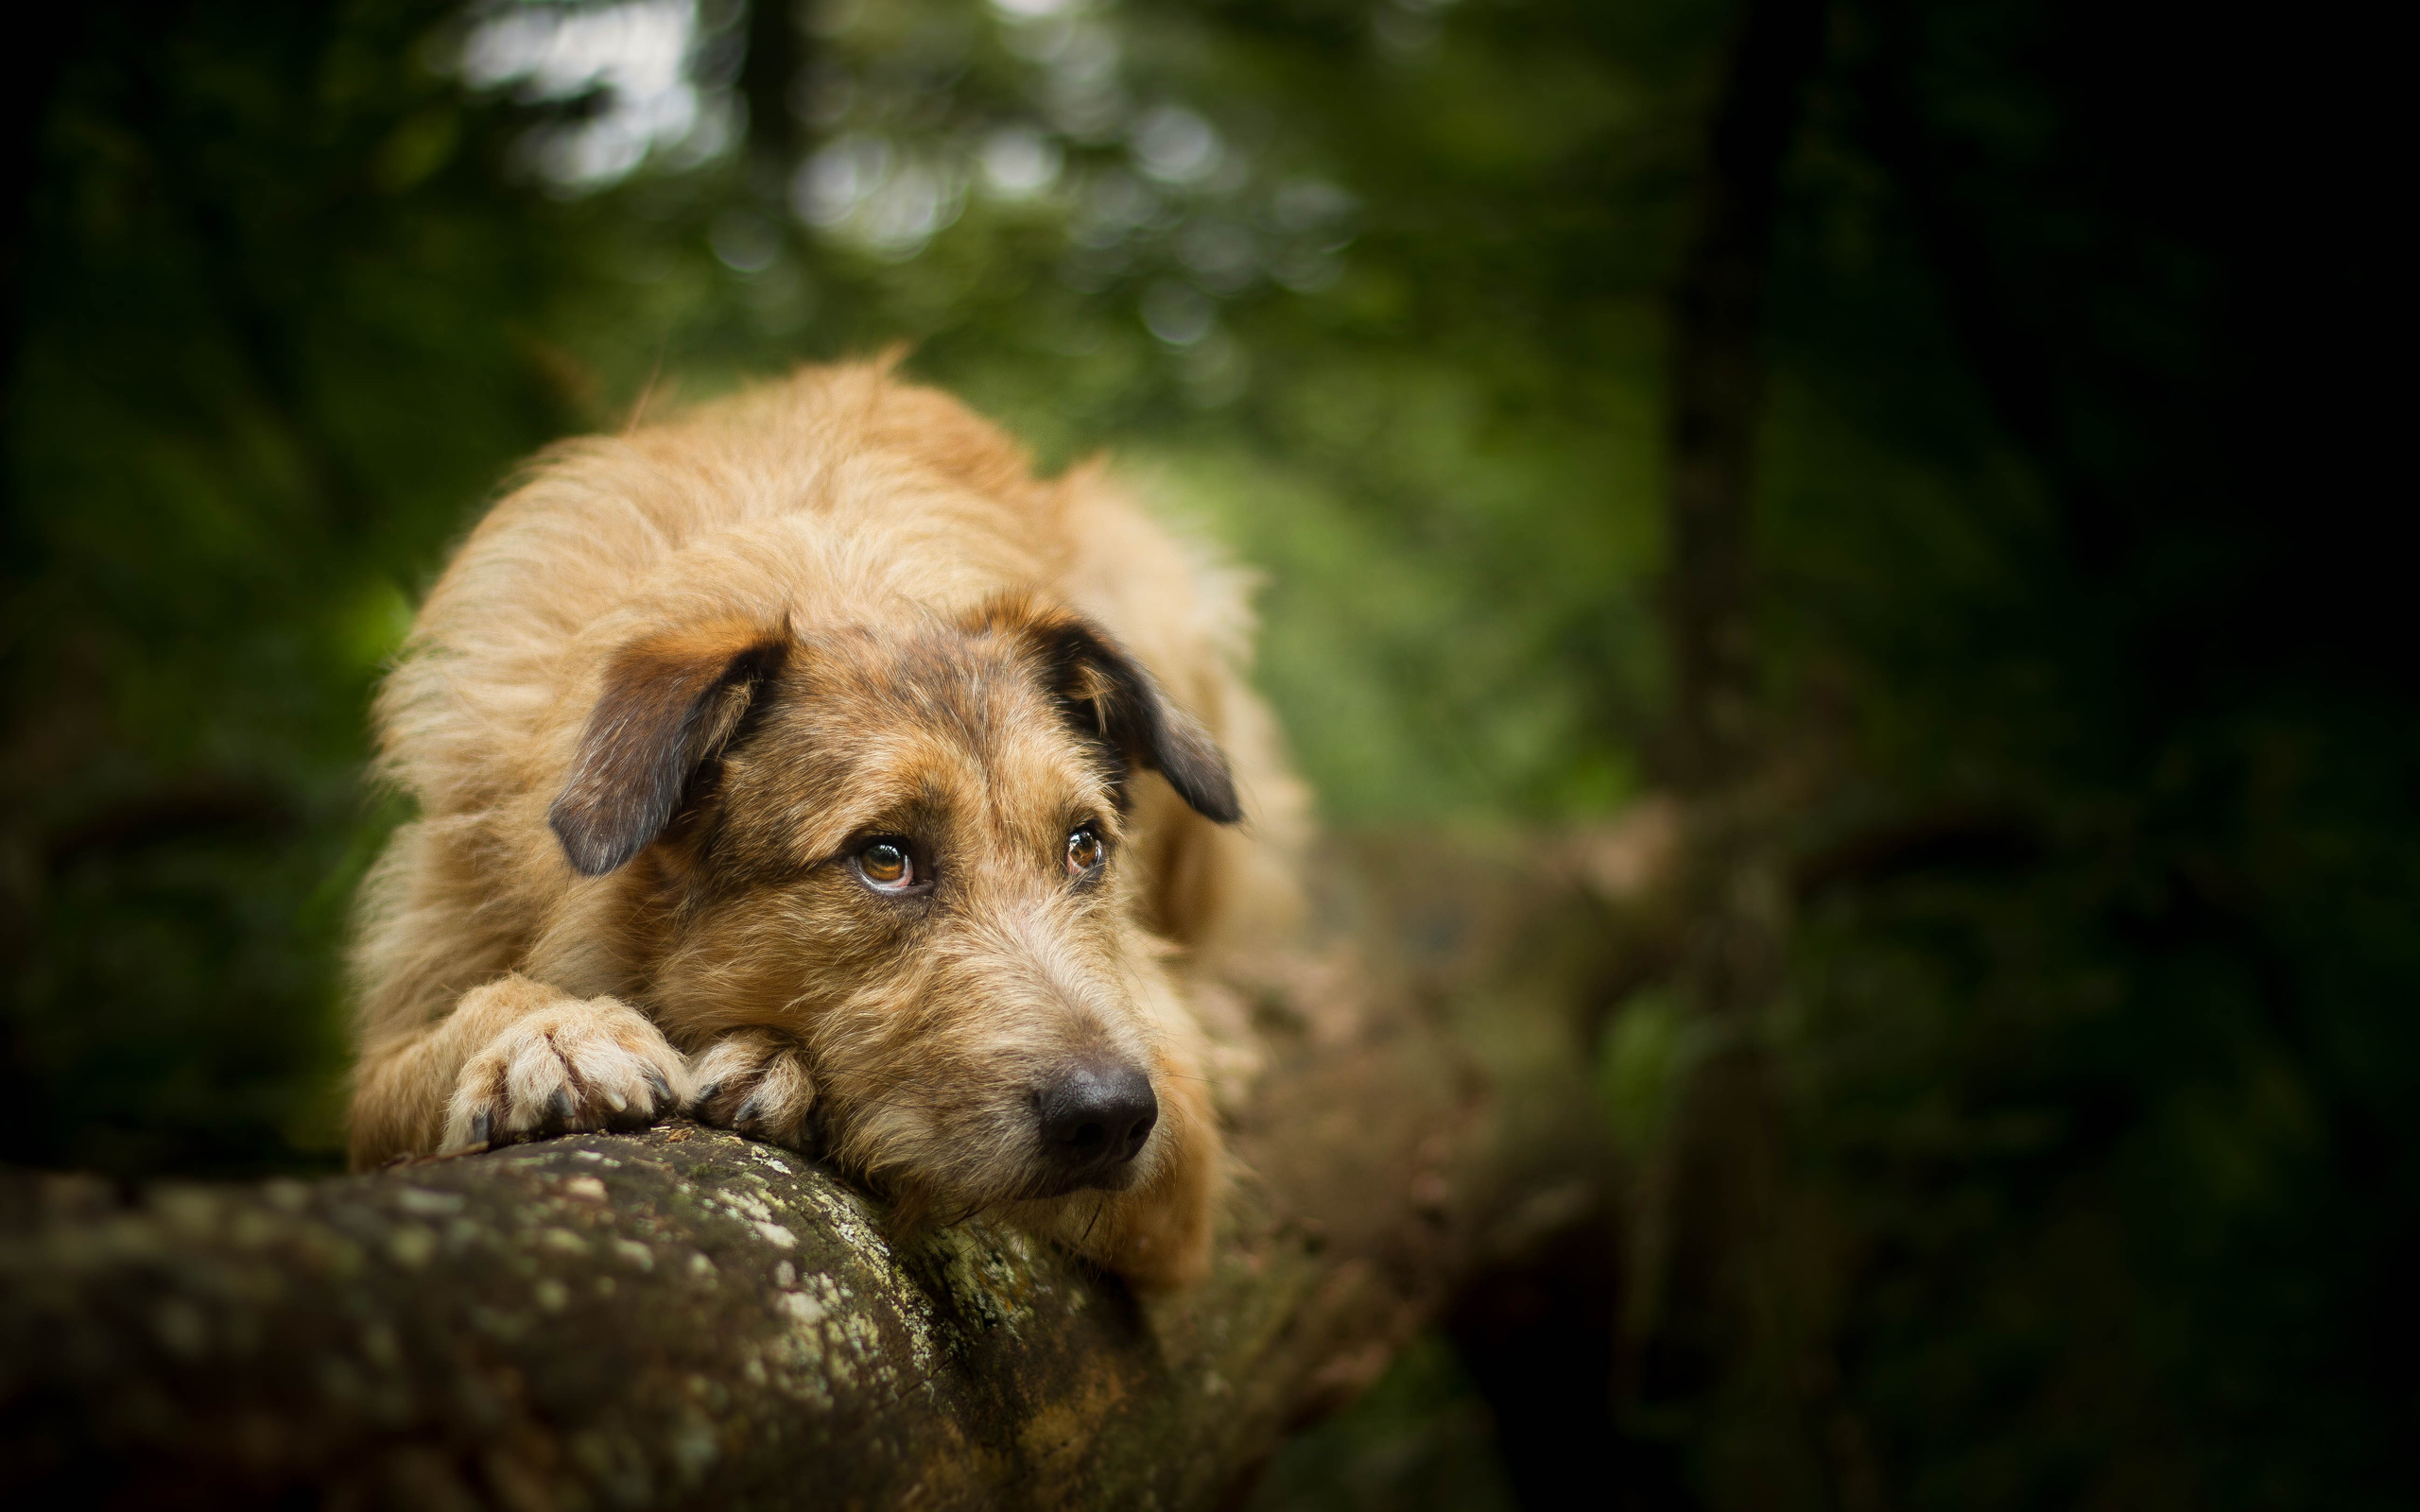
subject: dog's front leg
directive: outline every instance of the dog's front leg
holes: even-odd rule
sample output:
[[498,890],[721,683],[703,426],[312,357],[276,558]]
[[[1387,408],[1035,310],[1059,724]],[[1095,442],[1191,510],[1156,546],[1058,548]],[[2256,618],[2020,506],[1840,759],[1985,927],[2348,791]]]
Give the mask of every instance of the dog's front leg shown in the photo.
[[512,1139],[590,1129],[640,1127],[677,1111],[687,1100],[689,1082],[684,1061],[649,1020],[613,998],[580,999],[527,977],[511,974],[467,992],[449,1014],[408,1036],[370,1049],[355,1069],[353,1101],[354,1160],[360,1167],[400,1153],[445,1152]]
[[812,1154],[817,1152],[813,1114],[816,1098],[815,1083],[797,1043],[770,1031],[752,1029],[737,1031],[713,1043],[692,1061],[692,1076],[697,1089],[694,1115],[701,1122]]

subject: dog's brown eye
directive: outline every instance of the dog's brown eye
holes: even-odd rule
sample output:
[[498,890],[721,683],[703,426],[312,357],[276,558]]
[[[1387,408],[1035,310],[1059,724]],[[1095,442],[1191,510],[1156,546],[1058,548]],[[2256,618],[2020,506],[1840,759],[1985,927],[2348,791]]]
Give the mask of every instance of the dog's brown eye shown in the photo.
[[1095,831],[1088,827],[1079,827],[1068,835],[1066,850],[1066,864],[1071,874],[1081,874],[1089,871],[1099,865],[1105,853],[1104,844]]
[[871,885],[886,889],[905,888],[914,883],[913,864],[906,850],[895,842],[876,841],[868,845],[858,852],[857,863],[860,872]]

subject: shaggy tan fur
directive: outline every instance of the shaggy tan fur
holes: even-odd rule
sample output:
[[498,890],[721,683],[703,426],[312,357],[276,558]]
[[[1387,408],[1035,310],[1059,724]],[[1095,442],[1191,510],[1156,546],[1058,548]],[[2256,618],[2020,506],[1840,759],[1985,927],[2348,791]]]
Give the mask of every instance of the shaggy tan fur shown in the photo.
[[[905,1225],[994,1209],[1150,1288],[1184,1284],[1201,1268],[1223,1159],[1185,973],[1228,940],[1283,926],[1291,905],[1288,835],[1300,804],[1263,712],[1239,677],[1249,623],[1236,578],[1194,558],[1091,468],[1042,482],[1015,445],[945,395],[899,382],[883,364],[808,369],[666,423],[555,448],[473,533],[432,593],[376,708],[384,775],[419,803],[363,889],[355,962],[358,1017],[351,1142],[354,1163],[570,1129],[632,1125],[676,1111],[821,1152],[893,1198]],[[1068,1192],[1035,1133],[1036,1107],[1073,1067],[1143,1067],[1159,1113],[1138,1156]]]

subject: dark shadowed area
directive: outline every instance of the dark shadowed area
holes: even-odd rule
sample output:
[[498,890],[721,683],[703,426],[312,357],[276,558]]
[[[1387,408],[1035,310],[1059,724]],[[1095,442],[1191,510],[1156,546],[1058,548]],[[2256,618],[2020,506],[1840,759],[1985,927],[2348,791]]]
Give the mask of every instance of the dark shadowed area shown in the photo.
[[1676,812],[1685,855],[1592,1004],[1599,1109],[1617,1191],[1461,1295],[1362,1398],[1279,1451],[1254,1508],[2394,1508],[2420,1499],[2407,1280],[2420,1266],[2420,717],[2397,534],[2406,277],[2389,259],[2386,43],[2350,6],[2246,19],[2152,0],[608,0],[571,4],[187,2],[61,8],[7,49],[0,184],[0,1075],[14,1165],[145,1179],[321,1175],[340,1167],[348,900],[401,808],[364,782],[366,699],[450,545],[529,452],[808,361],[883,349],[1012,427],[1052,470],[1104,451],[1163,515],[1259,576],[1264,688],[1332,827],[1371,856],[1412,833],[1517,860],[1579,842],[1608,898],[1634,896]]

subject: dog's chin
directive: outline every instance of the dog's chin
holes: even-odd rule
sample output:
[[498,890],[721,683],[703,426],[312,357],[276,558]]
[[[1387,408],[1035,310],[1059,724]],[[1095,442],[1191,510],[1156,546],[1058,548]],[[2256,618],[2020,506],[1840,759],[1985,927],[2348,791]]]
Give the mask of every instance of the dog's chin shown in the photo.
[[1140,1175],[1139,1162],[1129,1161],[1112,1170],[1084,1173],[1045,1173],[1036,1177],[1024,1194],[1030,1200],[1044,1200],[1072,1195],[1084,1192],[1121,1193],[1133,1188]]

